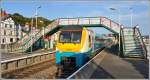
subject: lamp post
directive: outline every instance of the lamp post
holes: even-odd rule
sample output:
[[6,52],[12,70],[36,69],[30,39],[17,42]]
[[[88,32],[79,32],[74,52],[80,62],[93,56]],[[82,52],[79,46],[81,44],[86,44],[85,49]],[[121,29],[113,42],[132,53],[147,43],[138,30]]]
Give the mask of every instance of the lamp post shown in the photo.
[[42,7],[40,6],[36,8],[36,15],[35,13],[36,21],[36,30],[38,26],[38,24],[37,26],[38,20],[38,9],[40,9]]
[[130,25],[132,28],[133,24],[133,8],[132,7],[128,8],[130,9],[130,17],[131,25]]
[[118,56],[120,56],[120,51],[121,53],[120,48],[120,38],[121,34],[120,36],[121,30],[120,21],[121,23],[120,14],[120,9],[112,8],[110,8],[110,10],[115,11],[117,11],[118,15],[118,19],[119,29],[119,51]]
[[[31,34],[33,31],[33,19],[32,17],[31,24]],[[33,43],[33,34],[30,35],[31,39],[31,43]],[[31,47],[31,54],[32,52],[32,45]]]
[[[30,34],[31,40],[32,45],[33,43],[33,35],[36,35],[34,34],[33,29],[33,21],[34,23],[33,19],[34,15],[31,19],[32,19],[31,22],[31,36]],[[35,16],[36,18],[36,25],[35,30],[36,32],[37,25],[37,21],[38,13],[38,9],[40,9],[42,7],[40,6],[36,8]],[[31,44],[31,46],[31,54],[33,49],[32,46]],[[32,32],[33,32],[33,33],[32,34]],[[37,36],[35,36],[35,37],[36,37]]]

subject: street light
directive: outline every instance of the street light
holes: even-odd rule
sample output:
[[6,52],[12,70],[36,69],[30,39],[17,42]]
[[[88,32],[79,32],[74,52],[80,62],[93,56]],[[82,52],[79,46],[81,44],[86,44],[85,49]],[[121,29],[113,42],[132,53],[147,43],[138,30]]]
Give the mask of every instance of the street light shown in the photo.
[[38,9],[40,9],[42,7],[40,6],[36,8],[36,16],[35,14],[36,18],[36,30],[38,25],[37,26],[38,19],[37,21],[38,15]]
[[[33,30],[33,18],[30,19],[32,19],[31,22],[31,34]],[[33,43],[33,34],[30,35],[31,39],[31,43]],[[32,44],[31,46],[31,54],[32,52]]]
[[133,24],[133,13],[132,15],[133,11],[133,8],[132,7],[128,8],[130,9],[130,17],[131,25],[130,25],[132,28]]
[[[31,22],[31,33],[30,38],[31,36],[31,42],[33,45],[33,35],[36,37],[34,33],[32,33],[33,31],[33,24],[34,20],[33,22],[34,17],[33,19],[34,15],[31,19],[32,19]],[[39,9],[42,7],[40,6],[36,8],[35,16],[36,18],[36,25],[35,32],[37,27],[37,22],[38,10]],[[33,49],[32,46],[31,44],[31,46],[31,54]]]
[[121,31],[120,27],[121,29],[120,22],[121,22],[120,17],[120,9],[112,8],[108,8],[113,11],[117,11],[118,15],[118,19],[119,29],[119,52],[118,56],[120,56],[120,51],[121,53],[120,48],[120,31],[121,33],[120,29]]

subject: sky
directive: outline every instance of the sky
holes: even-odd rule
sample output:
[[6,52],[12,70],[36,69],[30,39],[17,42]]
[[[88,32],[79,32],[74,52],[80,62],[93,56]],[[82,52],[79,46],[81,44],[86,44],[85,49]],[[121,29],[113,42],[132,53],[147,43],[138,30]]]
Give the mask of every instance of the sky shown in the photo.
[[[103,16],[115,21],[115,22],[119,22],[119,15],[120,17],[120,23],[124,25],[126,27],[131,27],[131,14],[132,16],[132,25],[134,26],[138,24],[140,28],[141,33],[144,35],[148,35],[150,31],[150,18],[150,2],[147,0],[109,0],[105,1],[103,0],[97,1],[99,0],[93,1],[84,1],[86,0],[78,1],[74,1],[68,0],[64,1],[50,0],[28,0],[2,0],[1,4],[0,4],[2,8],[6,10],[6,12],[11,14],[15,13],[19,13],[24,16],[28,17],[32,17],[35,13],[35,9],[40,6],[42,7],[38,10],[39,17],[40,16],[41,16],[51,20],[59,18],[63,18],[82,17],[92,17]],[[109,31],[102,29],[95,28],[94,31],[104,33],[109,33]],[[109,8],[114,8],[117,10],[113,11]],[[132,9],[132,10],[130,9],[131,7]]]

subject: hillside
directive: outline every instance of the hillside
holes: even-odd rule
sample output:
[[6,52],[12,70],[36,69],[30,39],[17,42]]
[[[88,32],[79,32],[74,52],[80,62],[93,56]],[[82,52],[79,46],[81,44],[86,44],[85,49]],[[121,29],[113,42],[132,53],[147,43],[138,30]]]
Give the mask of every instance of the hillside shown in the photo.
[[[22,16],[22,15],[18,13],[13,13],[15,14],[9,14],[15,22],[17,24],[21,24],[19,25],[24,26],[27,22],[29,25],[30,26],[31,26],[32,18]],[[43,17],[38,17],[38,28],[45,27],[53,21],[51,21]],[[36,24],[36,20],[37,19],[33,18],[33,26],[37,25]]]

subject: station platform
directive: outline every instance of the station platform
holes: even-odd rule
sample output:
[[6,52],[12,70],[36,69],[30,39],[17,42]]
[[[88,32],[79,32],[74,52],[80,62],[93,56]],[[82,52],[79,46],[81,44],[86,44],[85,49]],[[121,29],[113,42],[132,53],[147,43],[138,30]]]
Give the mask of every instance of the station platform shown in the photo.
[[103,50],[92,59],[83,66],[78,70],[70,76],[69,75],[68,79],[148,79],[149,77],[149,64],[148,60],[133,58],[121,58],[117,56],[118,52],[116,49],[118,49],[114,46],[110,47],[112,48],[106,48]]
[[35,54],[40,54],[48,52],[53,52],[55,50],[50,49],[52,50],[39,49],[41,50],[34,51],[31,53],[10,53],[2,52],[1,55],[1,61],[12,59],[19,58],[20,57],[29,56]]

